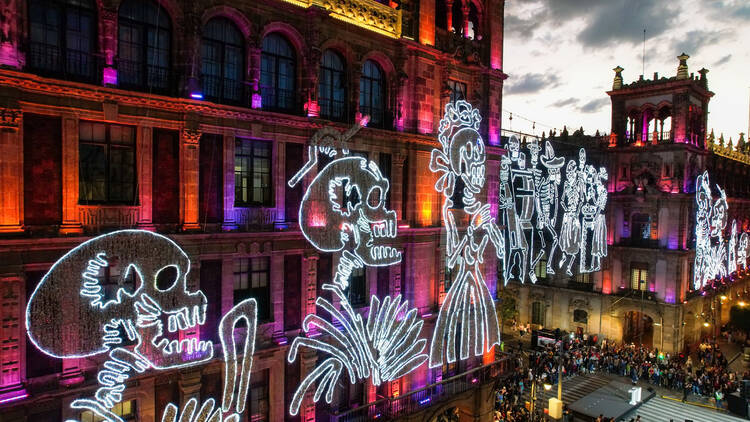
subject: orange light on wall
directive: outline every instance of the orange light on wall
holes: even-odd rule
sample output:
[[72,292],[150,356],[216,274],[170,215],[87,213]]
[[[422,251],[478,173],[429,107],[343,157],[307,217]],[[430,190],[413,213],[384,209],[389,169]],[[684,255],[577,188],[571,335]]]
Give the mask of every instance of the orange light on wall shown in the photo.
[[490,364],[491,363],[495,361],[496,356],[494,351],[495,345],[493,345],[488,351],[483,354],[483,356],[482,360],[484,365]]
[[424,201],[421,203],[420,214],[420,224],[423,226],[428,226],[432,224],[432,201]]

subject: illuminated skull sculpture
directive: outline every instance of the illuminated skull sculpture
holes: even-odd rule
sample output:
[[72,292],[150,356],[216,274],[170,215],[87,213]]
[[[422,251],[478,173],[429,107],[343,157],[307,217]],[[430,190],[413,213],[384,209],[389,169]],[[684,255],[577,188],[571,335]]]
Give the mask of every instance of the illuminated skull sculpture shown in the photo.
[[456,176],[461,178],[464,184],[463,197],[463,202],[465,206],[470,207],[476,203],[474,195],[479,193],[484,186],[485,180],[485,163],[486,157],[483,140],[477,131],[472,128],[463,128],[455,133],[451,140],[449,152],[449,157],[451,169]]
[[[117,347],[127,340],[136,343],[135,352],[156,369],[165,369],[194,364],[210,359],[213,354],[212,342],[200,342],[195,338],[183,338],[185,333],[204,323],[207,301],[201,292],[189,292],[186,282],[191,263],[185,252],[170,239],[155,233],[136,230],[123,230],[94,238],[78,246],[59,259],[44,277],[31,296],[26,313],[26,322],[29,338],[43,352],[56,358],[71,358],[98,355]],[[107,293],[106,285],[114,282],[116,289]],[[121,271],[119,276],[114,274],[115,262]],[[174,269],[160,275],[170,267]],[[168,333],[163,329],[166,322]]]
[[300,227],[307,240],[318,249],[325,252],[336,252],[348,249],[366,266],[385,266],[395,264],[401,260],[401,252],[386,244],[397,235],[397,217],[395,211],[386,209],[386,200],[390,183],[381,174],[376,164],[361,157],[348,156],[333,161],[317,174],[305,193],[300,205],[299,215]]

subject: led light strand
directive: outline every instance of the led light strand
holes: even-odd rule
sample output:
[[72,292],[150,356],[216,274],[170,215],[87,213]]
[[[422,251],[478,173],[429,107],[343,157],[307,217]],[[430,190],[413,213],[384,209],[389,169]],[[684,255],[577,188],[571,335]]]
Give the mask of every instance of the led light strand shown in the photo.
[[696,238],[694,266],[693,289],[699,290],[710,284],[714,279],[733,274],[740,268],[747,269],[748,247],[748,234],[744,232],[740,233],[738,238],[737,222],[733,219],[728,242],[724,237],[724,233],[728,220],[729,208],[725,191],[717,185],[718,197],[714,202],[708,172],[705,171],[696,178],[696,217],[695,234]]
[[[434,188],[444,196],[441,212],[446,230],[446,266],[454,271],[456,281],[451,285],[440,308],[430,346],[429,367],[436,367],[456,361],[455,351],[456,341],[460,336],[460,359],[467,359],[471,353],[480,355],[488,351],[496,344],[500,344],[499,326],[493,300],[485,283],[480,266],[486,244],[492,241],[498,258],[505,261],[505,238],[491,216],[489,204],[483,204],[476,196],[484,190],[486,154],[483,141],[478,132],[481,116],[467,101],[446,104],[444,118],[440,121],[438,138],[441,147],[432,150],[429,168],[439,176]],[[459,231],[454,214],[462,212],[470,216],[470,223],[464,235]],[[454,208],[454,199],[459,201],[463,209]],[[456,190],[460,179],[462,187],[460,192]],[[461,332],[457,332],[460,324]]]

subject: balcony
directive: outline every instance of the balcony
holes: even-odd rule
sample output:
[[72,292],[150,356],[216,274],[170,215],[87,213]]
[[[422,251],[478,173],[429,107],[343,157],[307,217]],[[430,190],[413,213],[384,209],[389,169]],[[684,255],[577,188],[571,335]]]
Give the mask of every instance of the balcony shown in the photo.
[[335,18],[386,36],[393,38],[401,38],[402,11],[393,8],[386,4],[382,4],[374,0],[283,0],[287,2],[303,8],[309,8],[313,6],[317,6],[330,12],[330,16]]
[[627,297],[634,299],[639,300],[643,297],[643,300],[656,301],[656,293],[651,291],[643,290],[628,288],[619,288],[612,292],[612,295]]
[[594,282],[579,282],[574,279],[570,279],[567,283],[566,287],[574,290],[586,292],[594,292]]
[[364,406],[339,413],[331,414],[330,422],[348,422],[378,420],[389,420],[417,413],[441,402],[455,399],[457,395],[479,387],[487,383],[494,383],[512,374],[514,369],[514,359],[504,355],[500,360],[468,371],[422,388],[394,398],[384,398]]
[[660,248],[658,239],[631,238],[622,238],[617,245],[619,246],[640,248],[651,249],[658,249]]

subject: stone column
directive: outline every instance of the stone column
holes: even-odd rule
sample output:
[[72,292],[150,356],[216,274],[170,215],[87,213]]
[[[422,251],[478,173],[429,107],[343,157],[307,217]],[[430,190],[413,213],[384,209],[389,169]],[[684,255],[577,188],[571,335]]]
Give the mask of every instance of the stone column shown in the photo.
[[0,190],[0,233],[13,233],[23,231],[23,197],[24,193],[23,182],[23,152],[22,113],[20,109],[0,109],[0,186],[3,186]]
[[286,156],[285,151],[286,142],[274,142],[272,147],[273,151],[273,158],[275,174],[272,174],[272,182],[275,188],[274,196],[275,204],[274,222],[282,223],[286,221],[285,210],[285,190],[286,188],[285,171]]
[[[402,278],[401,269],[401,265],[394,265],[390,267],[390,285],[389,292],[391,296],[395,298],[397,295],[401,294],[401,282]],[[402,250],[402,254],[406,252],[406,246]]]
[[303,290],[304,294],[303,311],[304,315],[315,314],[315,303],[317,296],[317,266],[319,258],[317,254],[312,253],[303,257],[302,267],[303,271]]
[[260,40],[253,40],[248,40],[248,67],[247,80],[250,87],[250,94],[251,108],[257,109],[262,107],[262,99],[260,91],[261,52]]
[[194,129],[183,129],[180,138],[180,190],[182,225],[182,229],[186,231],[200,229],[199,220],[199,142],[201,135],[201,131]]
[[352,70],[351,75],[352,75],[350,88],[351,94],[350,103],[353,108],[353,114],[351,114],[355,116],[355,121],[359,121],[362,116],[360,110],[360,81],[362,73],[362,67],[364,63],[360,59],[352,63]]
[[270,256],[270,294],[271,316],[273,323],[273,339],[280,339],[284,337],[284,254],[277,253]]
[[[469,29],[469,13],[470,9],[469,5],[468,0],[464,0],[462,4],[463,25],[464,25],[463,33],[464,37],[468,37]],[[475,28],[476,31],[479,28]]]
[[185,404],[189,399],[194,398],[200,402],[201,372],[201,368],[195,368],[191,369],[180,371],[180,376],[178,384],[180,400],[179,408],[182,409]]
[[392,157],[391,180],[390,196],[391,209],[397,213],[398,219],[398,223],[401,224],[405,221],[405,217],[403,214],[403,206],[402,202],[404,185],[403,187],[403,168],[406,156],[402,154],[393,154]]
[[447,0],[445,1],[446,7],[447,19],[446,26],[449,32],[453,29],[455,32],[455,28],[452,28],[452,16],[453,18],[452,11],[452,7],[454,0]]
[[24,323],[22,317],[25,311],[22,301],[24,296],[24,284],[18,274],[0,276],[0,317],[2,322],[0,326],[0,401],[9,401],[15,398],[21,398],[27,395],[22,383],[22,373],[21,366],[25,359],[24,349],[25,345],[25,334],[23,330]]
[[21,41],[24,36],[18,24],[25,21],[17,17],[22,15],[19,5],[23,3],[19,0],[8,0],[3,3],[3,25],[0,26],[0,64],[18,69],[21,69],[25,63],[25,58],[22,52]]
[[223,212],[223,217],[222,230],[226,231],[237,230],[234,211],[235,193],[234,158],[235,150],[235,136],[233,131],[224,132],[223,139],[223,187],[224,191]]
[[104,65],[102,71],[102,84],[105,86],[110,85],[117,86],[117,70],[115,64],[115,58],[117,55],[118,25],[117,19],[118,15],[117,10],[101,9],[101,19],[100,23],[101,33],[99,37],[100,51],[104,58]]
[[[299,413],[303,422],[315,422],[315,402],[313,401],[314,389],[309,387],[305,394]],[[317,360],[317,353],[308,348],[304,348],[301,352],[300,379],[304,379],[307,375],[315,369]]]
[[153,128],[148,126],[139,126],[137,133],[137,162],[138,172],[137,177],[140,208],[138,216],[138,227],[142,229],[153,230],[154,228],[152,217],[153,205],[152,189],[153,185]]
[[62,118],[62,218],[62,224],[60,230],[60,234],[77,234],[82,233],[82,228],[78,206],[79,188],[79,142],[78,119],[69,115]]

